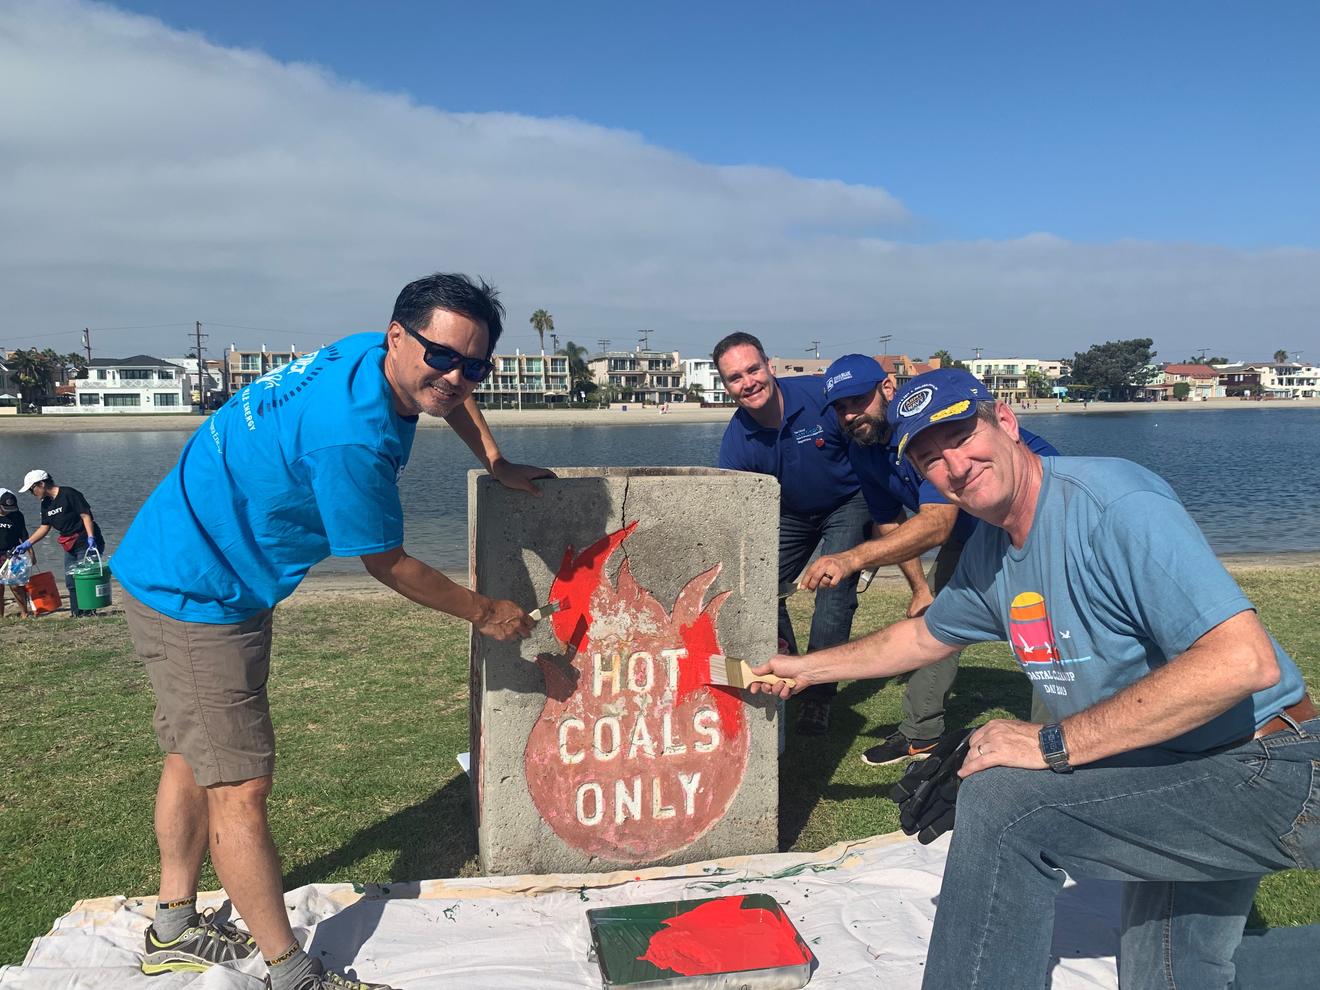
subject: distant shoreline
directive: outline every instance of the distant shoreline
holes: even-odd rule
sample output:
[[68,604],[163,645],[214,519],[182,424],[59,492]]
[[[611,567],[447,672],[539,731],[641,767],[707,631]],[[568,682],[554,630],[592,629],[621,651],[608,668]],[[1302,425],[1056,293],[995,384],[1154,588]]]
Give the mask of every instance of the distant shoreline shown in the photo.
[[[734,407],[690,408],[674,403],[664,415],[654,406],[602,410],[584,409],[551,410],[484,409],[488,423],[495,427],[576,427],[637,425],[662,426],[690,423],[724,423],[733,415]],[[205,420],[200,415],[97,415],[0,416],[0,434],[75,432],[192,432]],[[1320,400],[1291,400],[1255,401],[1223,398],[1194,402],[1061,403],[1057,409],[1053,400],[1037,400],[1033,409],[1014,405],[1015,412],[1027,417],[1044,414],[1099,415],[1122,413],[1190,413],[1227,410],[1320,409]],[[426,428],[448,428],[442,419],[423,416],[419,424]]]

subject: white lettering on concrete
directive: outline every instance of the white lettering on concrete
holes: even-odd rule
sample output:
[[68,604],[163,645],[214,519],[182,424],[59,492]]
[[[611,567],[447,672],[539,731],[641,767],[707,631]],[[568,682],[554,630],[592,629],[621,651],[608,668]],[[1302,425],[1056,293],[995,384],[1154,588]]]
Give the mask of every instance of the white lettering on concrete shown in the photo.
[[672,712],[663,712],[661,723],[662,755],[668,756],[685,754],[687,750],[687,745],[674,739]]
[[662,798],[660,778],[656,777],[652,779],[652,793],[651,812],[652,818],[657,820],[673,818],[677,815],[675,809],[672,805],[664,805]]
[[709,753],[720,747],[721,738],[718,725],[719,721],[718,713],[713,708],[701,708],[695,714],[693,720],[694,728],[698,733],[706,738],[706,742],[695,742],[694,751],[701,753]]
[[[635,693],[651,692],[654,681],[654,661],[651,654],[644,652],[639,652],[631,655],[628,660],[628,673],[627,680],[629,690]],[[639,668],[645,680],[639,682],[638,676]]]
[[603,683],[607,678],[611,685],[611,694],[617,694],[619,689],[619,682],[621,658],[617,652],[612,652],[610,656],[610,662],[608,666],[602,664],[602,654],[598,653],[593,655],[594,666],[593,683],[593,694],[597,697],[601,697]]
[[[588,782],[583,784],[578,788],[576,796],[576,816],[579,823],[585,826],[593,826],[599,824],[603,816],[603,792],[601,786],[594,782]],[[588,794],[592,795],[593,807],[593,814],[587,815],[585,808],[585,799]]]
[[559,725],[558,738],[558,746],[561,761],[567,765],[575,764],[581,762],[585,759],[585,751],[581,750],[570,752],[568,745],[568,730],[573,729],[581,731],[585,730],[585,724],[581,719],[570,717],[562,720]]
[[[594,728],[594,755],[599,760],[606,761],[614,759],[619,753],[621,745],[621,724],[618,716],[605,716],[596,721]],[[612,738],[609,747],[604,744],[603,737],[607,728]]]
[[696,772],[690,775],[681,772],[677,774],[685,801],[685,814],[690,818],[695,812],[695,797],[699,788],[701,776],[700,772]]
[[648,757],[655,757],[654,744],[644,716],[639,715],[634,725],[631,735],[627,758],[635,759],[639,750],[644,751]]
[[616,781],[615,788],[615,825],[622,825],[630,812],[633,819],[640,820],[641,816],[641,777],[632,779],[630,790],[623,780]]

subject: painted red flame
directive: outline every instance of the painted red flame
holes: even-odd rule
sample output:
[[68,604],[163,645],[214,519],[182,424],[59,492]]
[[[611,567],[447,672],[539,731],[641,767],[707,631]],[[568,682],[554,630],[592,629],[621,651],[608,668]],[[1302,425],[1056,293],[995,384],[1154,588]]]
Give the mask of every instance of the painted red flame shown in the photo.
[[[600,539],[578,554],[568,547],[549,594],[562,608],[551,618],[556,636],[566,647],[564,655],[537,657],[546,680],[547,702],[528,739],[525,755],[529,791],[542,818],[570,845],[618,863],[652,861],[689,844],[722,818],[738,788],[747,764],[749,737],[739,690],[709,685],[710,657],[722,654],[714,621],[729,592],[716,595],[703,607],[702,600],[720,572],[719,564],[694,577],[679,592],[671,614],[635,580],[627,559],[620,565],[614,587],[604,574],[610,558],[637,527],[635,522]],[[653,816],[626,814],[584,824],[581,786],[602,788],[589,805],[592,818],[622,779],[627,785],[626,798],[642,792]],[[596,663],[625,666],[643,654],[656,658],[654,681],[645,689],[611,679],[606,690],[597,680]],[[686,650],[674,677],[658,662],[663,651]],[[601,719],[612,720],[604,748],[594,745],[593,730]],[[705,720],[718,722],[719,746],[713,751],[696,743],[712,739]],[[689,789],[676,804],[677,776],[684,775]],[[627,733],[631,746],[612,746],[618,732]],[[610,806],[612,813],[635,806],[622,799]],[[674,744],[662,749],[661,736]]]

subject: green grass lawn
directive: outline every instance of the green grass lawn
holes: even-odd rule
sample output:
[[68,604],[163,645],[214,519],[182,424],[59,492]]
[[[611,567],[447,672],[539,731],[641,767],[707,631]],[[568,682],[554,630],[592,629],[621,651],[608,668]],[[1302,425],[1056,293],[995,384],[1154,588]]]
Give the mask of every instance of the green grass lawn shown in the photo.
[[[280,757],[272,803],[272,824],[284,861],[286,889],[321,881],[392,881],[473,875],[477,870],[466,783],[453,758],[467,747],[467,633],[465,625],[403,602],[346,597],[329,604],[284,605],[277,611],[271,693]],[[0,963],[20,962],[29,944],[77,899],[116,894],[154,894],[158,880],[151,811],[160,760],[151,729],[152,697],[145,675],[133,657],[122,617],[75,623],[59,619],[0,621],[0,754]],[[899,722],[900,686],[857,681],[843,686],[830,735],[805,741],[791,734],[781,766],[781,847],[805,851],[898,828],[895,806],[883,796],[902,768],[867,768],[857,757]],[[1274,633],[1299,662],[1313,688],[1320,684],[1320,575],[1304,569],[1238,571],[1239,579]],[[1027,685],[1001,644],[967,650],[949,710],[953,723],[971,724],[1002,716],[1026,717]],[[1256,923],[1279,925],[1320,921],[1320,873],[1292,872],[1266,879],[1258,898]],[[886,585],[863,595],[854,631],[863,634],[897,618],[905,601]],[[802,623],[810,600],[794,599],[795,618]],[[204,889],[220,886],[209,870],[201,879]]]

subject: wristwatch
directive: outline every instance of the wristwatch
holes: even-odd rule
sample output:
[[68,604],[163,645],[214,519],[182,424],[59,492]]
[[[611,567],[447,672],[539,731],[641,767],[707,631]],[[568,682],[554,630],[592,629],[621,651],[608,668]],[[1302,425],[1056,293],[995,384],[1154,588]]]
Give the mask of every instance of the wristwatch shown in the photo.
[[1043,726],[1039,731],[1039,742],[1042,754],[1049,768],[1056,773],[1071,773],[1073,769],[1068,760],[1069,756],[1061,724],[1056,722]]

